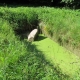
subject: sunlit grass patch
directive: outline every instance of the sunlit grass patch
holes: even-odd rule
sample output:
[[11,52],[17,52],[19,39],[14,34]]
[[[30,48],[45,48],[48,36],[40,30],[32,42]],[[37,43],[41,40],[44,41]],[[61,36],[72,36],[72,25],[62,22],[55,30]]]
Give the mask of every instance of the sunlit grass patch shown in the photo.
[[80,62],[80,61],[79,57],[72,53],[67,50],[58,44],[54,42],[48,38],[46,37],[45,39],[38,41],[33,42],[33,44],[35,44],[40,51],[42,51],[46,59],[48,59],[50,62],[51,63],[54,65],[55,63],[55,66],[59,66],[62,71],[64,74],[68,74],[68,75],[72,76],[76,74],[77,74],[78,71],[80,67],[79,68]]

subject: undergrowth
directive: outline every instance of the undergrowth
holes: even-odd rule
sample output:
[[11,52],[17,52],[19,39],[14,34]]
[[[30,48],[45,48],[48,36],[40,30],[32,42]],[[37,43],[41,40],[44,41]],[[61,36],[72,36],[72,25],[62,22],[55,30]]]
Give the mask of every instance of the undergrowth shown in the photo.
[[[58,42],[62,45],[69,45],[75,48],[80,48],[80,33],[79,35],[80,29],[79,23],[80,17],[80,13],[79,11],[75,11],[62,9],[63,10],[58,9],[43,7],[45,8],[39,7],[41,8],[35,8],[29,7],[31,8],[25,7],[12,8],[6,7],[0,7],[0,79],[5,80],[72,80],[68,78],[70,77],[61,73],[63,72],[57,71],[57,68],[54,67],[54,65],[49,64],[49,62],[44,59],[43,55],[38,55],[38,51],[36,51],[36,46],[31,45],[31,43],[28,43],[27,40],[21,40],[20,42],[20,35],[16,36],[15,31],[15,30],[19,29],[26,30],[30,30],[37,27],[35,26],[38,26],[38,20],[40,20],[43,22],[45,22],[40,26],[42,30],[43,28],[44,34],[45,34],[49,36],[53,39]],[[76,78],[75,80],[77,80]]]
[[[32,43],[27,42],[27,40],[26,39],[22,41],[19,40],[19,37],[15,36],[14,31],[12,28],[12,24],[11,26],[10,23],[7,21],[3,19],[0,19],[0,80],[55,80],[53,79],[60,80],[66,80],[70,77],[61,73],[63,72],[58,71],[58,69],[53,65],[48,62],[44,57],[44,55],[40,54],[43,52],[38,51],[36,48],[36,46],[31,44]],[[38,53],[39,52],[41,53]]]
[[[74,10],[58,9],[47,7],[42,8],[44,7],[35,8],[29,7],[30,8],[26,7],[10,8],[6,7],[6,8],[1,7],[0,10],[0,17],[3,17],[1,18],[8,20],[11,24],[15,24],[14,25],[13,27],[15,28],[19,27],[20,28],[25,27],[23,28],[27,28],[28,25],[30,29],[32,26],[33,28],[33,24],[35,27],[35,24],[38,25],[38,21],[40,20],[45,23],[43,24],[42,23],[42,27],[46,27],[45,31],[47,31],[49,36],[51,36],[52,39],[56,41],[60,44],[64,46],[69,46],[67,47],[72,46],[74,48],[75,48],[79,49],[80,47],[80,38],[79,31],[80,33],[80,28],[79,24],[80,26],[79,20],[80,20],[79,16],[80,18],[80,14],[79,10]],[[45,24],[45,26],[43,25]]]

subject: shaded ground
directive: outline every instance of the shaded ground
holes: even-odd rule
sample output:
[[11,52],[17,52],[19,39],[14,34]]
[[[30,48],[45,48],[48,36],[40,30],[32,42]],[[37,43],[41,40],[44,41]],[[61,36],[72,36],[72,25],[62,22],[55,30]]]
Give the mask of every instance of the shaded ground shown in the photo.
[[40,41],[46,39],[47,37],[40,35],[39,35],[35,41]]

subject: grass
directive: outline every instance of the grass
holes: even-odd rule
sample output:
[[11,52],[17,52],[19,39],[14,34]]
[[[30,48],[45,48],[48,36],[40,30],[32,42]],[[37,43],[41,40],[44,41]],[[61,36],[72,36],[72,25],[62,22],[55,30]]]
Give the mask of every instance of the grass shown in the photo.
[[[47,7],[41,8],[43,7],[32,8],[34,7],[19,7],[15,8],[9,7],[0,7],[0,79],[3,80],[75,80],[80,79],[79,74],[79,64],[80,62],[79,57],[72,53],[67,50],[59,45],[60,44],[64,46],[66,45],[68,48],[69,49],[70,47],[75,48],[78,50],[79,50],[79,41],[80,43],[79,34],[80,30],[79,23],[80,25],[79,20],[80,14],[79,10],[72,10],[58,9]],[[51,38],[51,39],[45,37],[41,35],[40,35],[38,40],[32,43],[27,42],[27,40],[25,39],[20,40],[20,34],[16,35],[15,30],[18,31],[19,29],[24,31],[32,28],[38,25],[38,20],[41,20],[42,22],[40,26],[40,27],[45,35]],[[59,44],[58,44],[53,41],[59,42]],[[54,41],[50,40],[53,39]],[[20,33],[20,31],[18,32]]]
[[[79,31],[80,33],[79,29],[80,31],[79,27],[80,28],[79,24],[80,26],[79,20],[80,20],[79,16],[80,18],[80,14],[79,10],[74,10],[64,9],[63,7],[63,9],[46,7],[35,7],[37,8],[31,7],[18,7],[16,8],[12,7],[14,8],[8,7],[4,7],[6,8],[1,7],[0,10],[1,10],[0,13],[2,18],[3,16],[3,18],[13,22],[17,24],[14,24],[15,28],[16,28],[18,24],[20,26],[18,27],[23,27],[23,22],[25,27],[26,24],[24,23],[26,22],[31,25],[32,24],[35,22],[37,23],[36,20],[40,20],[39,19],[44,22],[46,28],[46,32],[47,31],[49,36],[51,36],[51,38],[57,42],[70,50],[70,47],[72,47],[72,50],[74,48],[79,50],[80,44],[79,44],[80,39],[79,36],[80,38]],[[41,26],[44,27],[44,25]]]
[[0,42],[0,79],[3,80],[52,80],[50,79],[54,80],[52,79],[60,80],[64,79],[65,80],[69,78],[65,75],[61,74],[61,72],[58,73],[56,67],[55,67],[46,60],[43,54],[39,54],[38,52],[42,53],[41,51],[37,49],[35,45],[33,45],[30,43],[26,41],[26,39],[22,41],[19,40],[19,37],[16,37],[13,30],[7,21],[1,19],[0,22],[0,24],[2,24],[0,28],[1,32],[0,30],[0,39],[1,37]]
[[[39,50],[42,51],[46,59],[50,61],[52,64],[56,64],[56,66],[59,66],[63,73],[69,75],[73,76],[73,75],[77,74],[77,72],[79,69],[80,62],[79,57],[78,57],[74,54],[70,52],[58,44],[54,42],[50,39],[46,37],[45,39],[38,41],[33,42],[34,46],[35,44]],[[43,37],[41,34],[40,37],[42,36]]]
[[80,44],[79,40],[80,42],[79,36],[80,38],[79,31],[80,33],[79,29],[80,31],[79,27],[80,28],[79,24],[80,25],[79,21],[80,17],[79,19],[80,15],[80,12],[75,10],[76,11],[72,10],[58,9],[50,8],[46,8],[48,9],[44,8],[41,10],[41,14],[39,10],[39,12],[41,16],[39,17],[43,17],[42,18],[46,27],[46,30],[48,33],[52,38],[54,40],[60,44],[64,46],[68,45],[66,46],[70,47],[68,46],[73,46],[73,47],[78,49],[79,47],[79,42]]

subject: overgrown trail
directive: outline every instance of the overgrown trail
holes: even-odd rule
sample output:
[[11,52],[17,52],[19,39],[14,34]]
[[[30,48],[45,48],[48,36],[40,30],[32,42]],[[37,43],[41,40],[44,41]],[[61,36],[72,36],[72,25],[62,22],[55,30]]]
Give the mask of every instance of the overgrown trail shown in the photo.
[[66,49],[59,45],[55,42],[50,39],[45,37],[41,35],[40,35],[38,39],[38,41],[34,41],[32,44],[36,45],[37,49],[43,52],[43,53],[45,57],[51,64],[55,64],[55,66],[59,67],[64,74],[69,74],[67,75],[72,76],[78,73],[77,71],[79,70],[80,62],[80,61],[79,57],[72,53],[66,50]]

